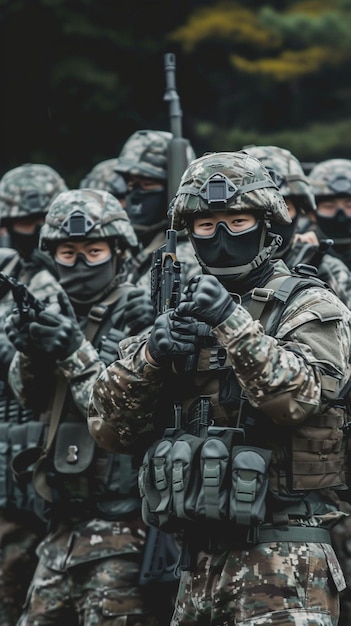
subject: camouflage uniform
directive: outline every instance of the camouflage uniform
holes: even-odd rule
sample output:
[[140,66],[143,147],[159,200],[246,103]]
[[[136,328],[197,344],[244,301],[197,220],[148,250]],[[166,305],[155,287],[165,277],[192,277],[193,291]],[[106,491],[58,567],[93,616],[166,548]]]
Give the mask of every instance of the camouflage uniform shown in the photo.
[[330,254],[340,259],[351,269],[351,217],[345,214],[342,210],[338,210],[335,216],[331,217],[326,217],[320,214],[318,210],[319,203],[326,200],[351,197],[351,160],[347,159],[330,159],[315,165],[309,173],[308,177],[313,189],[317,204],[316,223],[312,223],[305,225],[304,230],[315,230],[318,238],[329,237],[335,241]]
[[[37,560],[35,553],[35,548],[43,534],[42,524],[30,512],[18,509],[19,502],[14,501],[12,492],[1,497],[0,530],[0,621],[3,626],[14,625],[18,618]],[[7,227],[10,233],[16,221],[29,217],[45,217],[49,203],[62,191],[67,189],[63,180],[55,170],[45,164],[24,164],[5,173],[0,182],[0,215],[1,225]],[[51,298],[59,288],[54,275],[54,268],[49,257],[38,250],[35,238],[40,236],[37,232],[31,243],[33,247],[32,253],[25,257],[16,248],[17,240],[13,239],[13,248],[4,248],[0,250],[0,271],[25,283],[36,297],[40,299]],[[14,351],[2,329],[2,322],[14,305],[12,294],[8,292],[1,298],[0,307],[1,330],[0,335],[1,386],[0,401],[0,423],[5,426],[9,422],[14,425],[25,423],[32,418],[31,411],[21,408],[15,399],[7,384],[7,369]],[[1,463],[8,463],[5,443],[0,455]],[[12,244],[12,237],[8,234],[8,244]],[[8,482],[8,492],[11,490]]]
[[[159,180],[162,184],[167,185],[167,155],[168,145],[173,135],[166,131],[140,130],[131,135],[122,148],[117,161],[116,171],[128,180],[128,176],[133,175]],[[151,266],[153,251],[165,244],[165,231],[168,227],[168,220],[166,215],[167,203],[165,192],[164,217],[156,222],[145,224],[138,223],[138,215],[133,217],[133,211],[129,210],[127,197],[127,208],[133,225],[142,245],[140,250],[135,259],[135,267],[131,269],[130,280],[142,288],[149,288],[150,281],[149,270]],[[200,272],[200,268],[191,245],[183,233],[178,233],[177,256],[182,265],[182,281],[185,286],[192,276]],[[196,157],[190,145],[187,151],[188,163]]]
[[[257,303],[270,297],[275,276],[292,276],[282,260],[270,261],[278,239],[268,232],[271,217],[281,224],[289,224],[289,215],[283,198],[265,168],[254,158],[243,153],[216,153],[197,159],[184,172],[174,204],[174,228],[187,228],[207,274],[192,281],[175,312],[165,313],[157,319],[149,337],[133,337],[121,343],[121,359],[112,364],[100,376],[92,390],[88,422],[91,435],[108,450],[127,450],[141,438],[154,432],[156,438],[162,433],[162,426],[170,426],[181,405],[181,427],[195,433],[198,426],[201,402],[210,398],[210,423],[218,427],[243,427],[246,438],[245,445],[272,449],[272,458],[269,464],[269,494],[264,522],[258,527],[258,537],[251,544],[243,534],[243,528],[225,520],[212,523],[189,522],[183,535],[191,562],[185,558],[172,624],[336,626],[338,620],[338,592],[346,587],[340,567],[329,542],[319,541],[313,535],[314,530],[333,526],[344,514],[338,509],[335,489],[345,485],[344,448],[342,426],[347,419],[343,408],[337,417],[332,400],[350,377],[351,314],[333,293],[318,284],[308,286],[292,295],[280,312],[279,323],[272,336],[266,332],[257,318]],[[258,228],[267,234],[258,246],[258,254],[235,274],[237,267],[229,265],[233,247],[228,245],[228,262],[210,268],[191,229],[192,218],[203,211],[253,212],[259,217]],[[182,367],[171,342],[167,344],[162,318],[171,324],[172,336],[180,355],[186,356],[186,339],[182,342],[179,321],[183,314],[193,316],[184,327],[194,334],[196,362]],[[209,284],[215,285],[226,312],[216,324],[214,312],[217,300],[208,301]],[[205,340],[203,328],[197,338],[193,329],[194,317],[213,328]],[[233,304],[221,281],[241,289]],[[158,366],[156,356],[152,365],[148,355],[155,343],[163,362]],[[221,186],[216,200],[209,188],[212,182]],[[255,281],[245,293],[243,274],[248,282],[255,271]],[[257,267],[262,269],[265,281],[257,288]],[[303,538],[289,540],[289,532],[302,531]],[[196,296],[196,285],[206,282],[208,291],[202,291]],[[266,528],[278,532],[265,540],[262,534]],[[325,443],[337,433],[338,444]]]
[[[66,381],[67,389],[54,444],[50,447],[43,463],[40,459],[36,463],[32,480],[38,493],[37,502],[46,501],[45,515],[51,530],[37,549],[39,560],[18,625],[77,623],[87,626],[127,624],[155,624],[147,594],[138,587],[138,577],[145,539],[145,526],[140,517],[140,503],[136,484],[137,472],[133,457],[109,454],[97,448],[88,433],[85,418],[90,390],[94,381],[116,354],[119,340],[127,334],[124,315],[124,306],[127,296],[136,287],[124,281],[123,258],[125,249],[136,244],[136,236],[128,218],[119,201],[107,192],[83,189],[61,193],[51,205],[41,232],[40,246],[54,256],[57,245],[65,240],[74,241],[108,240],[113,251],[107,262],[117,273],[107,285],[96,286],[88,295],[88,284],[81,278],[81,297],[68,292],[78,320],[72,320],[72,336],[78,338],[78,345],[64,357],[46,355],[43,344],[40,360],[36,359],[34,345],[24,353],[17,351],[11,365],[9,379],[19,401],[28,405],[35,403],[37,411],[42,410],[41,419],[50,419],[49,432],[55,417],[55,404],[51,400],[59,388],[59,379]],[[10,317],[6,323],[6,331],[12,339],[14,317]],[[102,280],[108,271],[107,267],[100,269]],[[73,462],[82,463],[76,474]],[[64,275],[56,259],[61,282]],[[44,386],[38,407],[39,388]],[[70,466],[70,450],[75,455]],[[89,264],[88,273],[93,272],[93,264]]]
[[351,309],[351,274],[348,268],[342,260],[328,253],[324,253],[315,245],[293,239],[298,228],[299,220],[310,214],[315,214],[316,206],[312,188],[308,179],[304,174],[301,164],[288,150],[275,146],[249,146],[244,148],[247,153],[258,158],[273,176],[284,198],[290,198],[294,205],[297,212],[294,228],[289,227],[289,240],[283,250],[279,248],[276,254],[277,258],[282,258],[290,270],[300,264],[311,265],[317,267],[317,276],[331,287],[344,304]]

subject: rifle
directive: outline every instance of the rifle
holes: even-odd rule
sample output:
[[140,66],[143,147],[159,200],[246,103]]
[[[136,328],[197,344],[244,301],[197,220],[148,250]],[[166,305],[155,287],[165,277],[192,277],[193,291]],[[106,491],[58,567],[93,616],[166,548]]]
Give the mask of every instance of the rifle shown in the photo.
[[176,256],[176,232],[173,228],[166,231],[166,244],[154,251],[152,256],[151,277],[151,297],[154,307],[155,315],[157,316],[171,308],[176,308],[180,298],[181,280],[181,265]]
[[12,292],[13,298],[21,318],[21,322],[24,323],[33,320],[32,316],[30,315],[30,311],[34,311],[35,317],[42,311],[45,309],[45,304],[34,296],[28,289],[25,284],[18,281],[14,278],[9,276],[0,271],[0,300],[10,291]]
[[[177,233],[175,229],[170,228],[166,230],[166,243],[153,252],[151,270],[151,297],[154,307],[155,315],[157,316],[178,305],[181,292],[181,265],[176,256]],[[171,130],[173,136],[168,145],[168,198],[170,203],[175,195],[182,175],[188,164],[188,160],[186,150],[189,145],[188,141],[182,137],[181,122],[182,113],[175,85],[175,55],[170,53],[165,55],[166,89],[164,100],[169,102],[169,110]],[[146,540],[139,582],[142,585],[157,582],[167,583],[177,581],[176,567],[180,554],[179,546],[174,535],[162,531],[153,527],[149,527]]]
[[182,174],[187,167],[188,163],[187,149],[189,148],[189,141],[182,136],[182,112],[180,104],[180,100],[177,92],[175,75],[176,63],[175,56],[172,52],[164,55],[164,63],[166,82],[166,89],[163,100],[169,103],[169,107],[170,129],[172,134],[172,138],[168,145],[167,173],[168,179],[168,202],[170,203],[176,194]]
[[[151,296],[156,316],[171,308],[175,308],[179,302],[181,283],[181,266],[176,255],[177,232],[170,227],[166,232],[166,244],[153,252],[151,271]],[[172,138],[168,144],[167,169],[168,180],[167,182],[169,203],[173,199],[178,188],[181,177],[188,164],[187,150],[189,143],[182,135],[182,128],[181,124],[182,112],[179,97],[176,89],[175,72],[176,63],[174,53],[167,53],[164,57],[164,62],[166,82],[166,90],[163,99],[169,103],[169,113]]]

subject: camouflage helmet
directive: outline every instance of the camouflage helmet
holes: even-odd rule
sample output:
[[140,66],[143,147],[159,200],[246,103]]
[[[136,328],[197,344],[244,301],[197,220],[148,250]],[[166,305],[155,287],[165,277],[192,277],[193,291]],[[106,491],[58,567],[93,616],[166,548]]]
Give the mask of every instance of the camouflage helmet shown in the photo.
[[351,196],[351,160],[347,159],[330,159],[321,162],[314,166],[310,172],[308,177],[313,189],[316,199],[333,196]]
[[86,188],[71,190],[61,193],[51,204],[40,233],[40,240],[39,244],[41,249],[51,249],[63,240],[72,239],[116,239],[123,248],[137,246],[137,238],[128,216],[117,199],[108,192]]
[[35,164],[27,163],[10,170],[4,174],[0,181],[0,216],[1,224],[5,225],[13,219],[46,214],[51,201],[60,193],[66,191],[68,188],[59,174],[52,168],[44,164]]
[[298,204],[297,208],[303,212],[316,211],[316,202],[311,185],[303,170],[302,166],[299,161],[289,150],[274,146],[258,146],[252,145],[242,148],[246,153],[259,159],[268,171],[284,197],[296,198]]
[[234,210],[240,212],[249,210],[263,212],[265,219],[275,218],[278,223],[287,224],[291,222],[285,201],[268,172],[258,159],[241,151],[239,152],[227,152],[209,153],[193,161],[185,171],[183,175],[175,198],[171,204],[171,211],[173,219],[173,227],[177,230],[183,229],[187,224],[187,219],[197,213],[208,211]]
[[[132,134],[125,143],[118,157],[118,164],[114,171],[123,174],[142,176],[159,180],[167,181],[167,170],[168,146],[173,136],[170,132],[155,130],[140,130]],[[187,159],[189,164],[196,156],[193,149],[189,143],[187,150]]]
[[116,168],[118,164],[118,158],[112,158],[102,161],[94,166],[90,172],[81,180],[79,187],[82,188],[88,188],[108,191],[118,199],[124,198],[128,190],[124,177],[116,172]]

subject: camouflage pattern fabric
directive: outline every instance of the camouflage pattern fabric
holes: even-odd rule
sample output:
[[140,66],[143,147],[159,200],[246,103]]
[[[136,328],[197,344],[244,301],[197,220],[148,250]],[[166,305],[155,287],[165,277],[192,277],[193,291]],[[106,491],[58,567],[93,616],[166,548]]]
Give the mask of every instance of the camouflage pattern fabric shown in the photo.
[[93,520],[66,529],[63,525],[57,532],[48,535],[39,547],[40,560],[29,590],[26,605],[17,626],[51,626],[55,624],[83,624],[89,626],[156,626],[157,622],[153,616],[154,607],[150,604],[151,599],[138,586],[138,580],[141,556],[145,538],[145,529],[142,521],[120,522],[110,522],[99,520]]
[[166,131],[150,130],[139,130],[130,136],[123,146],[118,157],[118,163],[116,169],[117,173],[132,175],[137,175],[162,180],[167,179],[167,151],[169,142],[172,138],[172,134]]
[[[220,625],[232,624],[253,626],[271,624],[302,626],[336,626],[339,608],[338,597],[332,575],[341,590],[343,575],[331,546],[319,544],[282,543],[269,545],[263,544],[239,552],[232,550],[198,557],[197,567],[193,573],[183,573],[171,626],[182,626],[194,623]],[[275,338],[264,334],[262,327],[240,304],[225,322],[212,330],[220,346],[225,346],[240,385],[244,388],[251,406],[260,408],[276,422],[288,428],[322,412],[320,366],[328,363],[328,372],[341,386],[349,377],[349,355],[351,336],[351,312],[341,304],[334,294],[319,287],[312,287],[298,293],[284,312]],[[164,391],[165,379],[163,369],[149,364],[145,357],[145,337],[125,339],[121,344],[122,358],[104,371],[94,386],[88,420],[90,432],[99,444],[110,450],[125,449],[157,427],[153,422],[154,411]],[[210,391],[213,379],[207,375],[200,387],[200,378],[193,381],[191,399],[187,394],[182,403],[188,406],[200,395]],[[234,409],[212,405],[215,423],[225,426]],[[327,524],[331,514],[335,521],[344,515],[340,510],[332,513],[313,515],[314,524]],[[175,376],[168,386],[174,398],[182,397]],[[320,316],[325,310],[336,320],[326,328]],[[274,263],[276,273],[286,272],[287,268],[281,260]],[[273,411],[274,398],[279,396],[278,410]]]
[[[101,374],[92,391],[88,422],[90,432],[99,445],[109,450],[129,450],[153,436],[158,439],[163,428],[174,424],[174,415],[180,404],[182,426],[192,432],[202,425],[201,400],[209,397],[212,421],[220,427],[243,425],[248,443],[272,451],[272,459],[268,468],[269,489],[274,501],[267,497],[266,521],[276,527],[281,523],[303,527],[306,516],[308,525],[327,528],[345,515],[334,503],[333,490],[345,486],[344,444],[342,426],[347,418],[344,410],[337,416],[331,402],[350,378],[351,312],[331,291],[317,285],[306,286],[291,295],[281,308],[273,331],[266,319],[267,335],[259,318],[263,310],[258,311],[254,296],[265,298],[255,290],[238,299],[232,313],[211,331],[209,347],[199,334],[195,341],[197,353],[192,369],[182,368],[172,356],[160,366],[152,365],[146,357],[147,337],[141,336],[123,340],[120,345],[121,357]],[[205,533],[204,545],[215,546],[211,554],[201,553],[201,526],[196,524],[184,534],[189,540],[188,572],[183,573],[171,626],[191,624],[253,626],[272,624],[303,626],[336,626],[339,612],[338,593],[345,588],[344,577],[332,547],[326,543],[303,543],[285,541],[250,545],[244,542],[240,551],[233,547],[233,539],[239,542],[237,528],[229,526],[229,541],[220,548],[222,525],[218,521],[219,537]],[[213,153],[193,162],[183,174],[173,207],[175,229],[183,228],[198,213],[229,210],[252,211],[267,222],[270,215],[283,225],[291,222],[285,202],[268,172],[257,159],[242,153]],[[291,275],[285,264],[279,260],[273,262],[274,272],[266,281],[267,290],[276,277]],[[308,502],[311,508],[303,520],[298,505]],[[303,490],[305,498],[298,496],[297,509],[291,502],[291,490],[296,494]],[[337,431],[338,444],[325,445],[329,435],[333,438]],[[245,395],[243,413],[239,413],[243,391]]]
[[243,149],[246,153],[256,158],[265,166],[284,197],[294,197],[298,199],[299,207],[302,211],[315,211],[316,207],[316,203],[310,182],[304,173],[303,169],[299,161],[289,150],[276,146],[253,146],[245,146]]
[[308,174],[308,178],[312,186],[314,194],[317,199],[325,196],[346,195],[346,196],[351,194],[351,160],[347,159],[329,159],[316,164]]
[[21,524],[19,520],[15,521],[7,516],[3,509],[0,513],[0,620],[1,626],[15,626],[20,616],[22,607],[24,603],[27,590],[35,569],[38,560],[35,551],[42,535],[29,527]]
[[226,203],[226,210],[245,211],[256,211],[260,213],[271,211],[272,216],[278,223],[287,224],[291,222],[285,202],[269,173],[256,158],[245,153],[221,152],[207,155],[193,161],[185,171],[183,175],[175,198],[172,204],[173,226],[176,230],[180,230],[187,226],[186,220],[200,212],[208,211],[208,203],[201,195],[201,189],[208,178],[217,173],[217,169],[232,182],[231,191],[232,196]]
[[98,189],[107,191],[116,197],[117,199],[124,198],[128,189],[124,177],[116,172],[116,168],[118,164],[118,158],[113,158],[99,162],[81,181],[79,187],[82,188]]
[[137,238],[128,216],[117,199],[106,191],[87,189],[66,191],[59,195],[51,205],[44,224],[41,229],[39,246],[44,249],[48,242],[52,244],[69,238],[70,234],[64,227],[65,219],[75,211],[81,211],[86,214],[85,229],[84,237],[91,239],[118,238],[128,246],[137,246]]
[[[282,339],[287,336],[298,345],[303,357],[302,362],[295,353],[280,346],[275,338],[265,335],[262,328],[241,305],[237,306],[234,313],[222,324],[212,331],[222,345],[226,346],[238,379],[247,392],[250,403],[257,408],[263,405],[268,397],[273,398],[275,394],[281,395],[283,389],[289,398],[296,398],[296,408],[301,407],[300,420],[320,411],[321,383],[317,367],[322,363],[327,363],[331,373],[342,387],[349,375],[349,349],[351,338],[351,313],[331,292],[315,287],[299,293],[287,307],[277,332],[277,337]],[[90,431],[101,445],[120,450],[126,449],[143,433],[153,429],[152,414],[163,385],[163,370],[149,364],[145,357],[146,337],[124,339],[120,345],[123,359],[114,363],[103,372],[93,388],[89,425]],[[322,326],[315,327],[314,322],[325,307],[336,316],[330,336]],[[314,341],[312,353],[310,346],[312,331],[321,333],[324,341]],[[276,273],[289,272],[282,261],[276,261],[275,268]],[[285,417],[290,422],[291,406]]]
[[188,572],[183,572],[180,584],[176,606],[170,626],[189,626],[196,623],[203,625],[230,626],[336,626],[338,622],[338,597],[333,580],[334,568],[340,569],[329,545],[314,543],[284,543],[261,543],[248,551],[231,551],[219,554],[199,553],[197,562],[196,575],[191,576]]
[[[14,626],[19,618],[29,584],[37,563],[36,548],[43,537],[43,531],[38,531],[38,524],[33,525],[32,521],[26,525],[23,521],[23,514],[19,511],[12,511],[10,517],[6,511],[2,511],[0,515],[0,622],[2,626]],[[41,269],[33,263],[24,263],[18,254],[8,254],[2,259],[1,270],[11,275],[10,266],[16,268],[16,277],[27,285],[33,295],[41,300],[47,300],[56,299],[56,294],[61,288],[51,273],[45,268]],[[12,311],[14,304],[12,294],[8,293],[0,302],[0,323],[2,329],[2,320]],[[8,341],[7,337],[1,329],[0,340],[3,344]],[[9,390],[6,395],[10,394],[11,402],[16,402]],[[19,405],[17,414],[21,415],[22,410]]]
[[0,222],[5,225],[7,220],[11,219],[27,217],[34,214],[45,214],[51,201],[61,192],[67,190],[67,186],[59,174],[52,168],[43,164],[32,164],[28,163],[20,166],[6,172],[0,180]]
[[[54,503],[50,521],[54,529],[63,517],[68,522],[56,532],[50,533],[38,547],[39,562],[29,589],[26,604],[18,624],[83,623],[88,626],[109,625],[125,625],[156,626],[155,604],[150,602],[152,595],[138,588],[139,571],[145,536],[145,526],[137,518],[139,514],[139,503],[136,481],[137,472],[128,465],[130,475],[123,476],[122,462],[95,448],[93,459],[86,472],[81,472],[77,479],[73,472],[59,475],[56,484],[61,480],[58,490],[59,506]],[[107,336],[112,327],[122,335],[127,333],[122,309],[117,316],[120,303],[128,290],[135,290],[131,284],[121,285],[119,273],[105,296],[110,301],[100,324],[89,326],[88,317],[90,305],[78,319],[83,332],[96,333],[91,341],[86,340],[64,361],[39,364],[33,356],[17,353],[11,365],[9,379],[18,399],[29,406],[34,386],[45,382],[45,390],[54,389],[40,417],[48,422],[59,373],[69,383],[62,421],[79,423],[87,431],[85,417],[91,386],[105,366],[93,344],[99,345],[100,339]],[[129,221],[117,200],[107,192],[83,189],[61,194],[50,208],[44,240],[48,245],[61,237],[68,239],[69,235],[64,229],[66,218],[77,209],[86,212],[87,238],[124,238],[128,244],[134,232],[128,229]],[[115,520],[128,515],[134,519],[124,523],[100,519],[99,514]],[[42,485],[37,489],[40,495],[53,495]],[[65,450],[56,446],[54,451],[66,458]],[[110,340],[117,353],[117,341]]]
[[333,546],[340,564],[347,583],[347,587],[340,595],[340,616],[338,626],[349,626],[351,623],[351,516],[349,513],[349,516],[341,520],[332,531],[332,536]]
[[[0,516],[0,623],[4,626],[14,626],[19,617],[27,589],[37,563],[35,548],[43,537],[43,533],[38,522],[23,516],[23,512],[15,510],[10,513],[5,509]],[[53,168],[43,164],[24,164],[5,173],[0,181],[0,219],[2,224],[8,225],[14,220],[40,214],[44,216],[50,203],[59,193],[68,190],[65,182]],[[15,250],[2,251],[0,262],[0,270],[26,284],[35,297],[41,300],[55,299],[57,292],[61,289],[50,269],[51,263],[39,254],[33,255],[30,261],[25,261]],[[5,316],[12,311],[14,304],[12,293],[8,292],[0,301],[0,340],[3,347],[8,341],[2,329],[2,322]],[[17,404],[11,392],[7,388],[5,402],[12,407]],[[18,405],[16,414],[19,421],[28,419],[31,411],[27,411],[24,419],[23,409]],[[12,420],[15,412],[12,410]]]

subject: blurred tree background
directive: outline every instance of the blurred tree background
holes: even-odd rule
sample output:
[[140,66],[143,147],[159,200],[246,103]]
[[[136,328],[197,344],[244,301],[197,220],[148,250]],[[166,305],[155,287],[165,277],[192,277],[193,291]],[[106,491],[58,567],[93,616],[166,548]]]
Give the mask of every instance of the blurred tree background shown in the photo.
[[247,144],[273,144],[288,148],[304,162],[336,157],[351,158],[351,88],[349,81],[351,66],[351,0],[272,0],[265,2],[254,0],[131,0],[0,0],[1,91],[0,106],[1,143],[0,174],[25,162],[43,162],[57,169],[71,187],[78,186],[80,179],[99,161],[117,156],[124,142],[133,131],[143,128],[169,130],[168,107],[163,99],[165,88],[163,57],[166,52],[175,52],[177,61],[177,87],[183,112],[183,132],[190,140],[198,157],[205,151],[239,149]]

